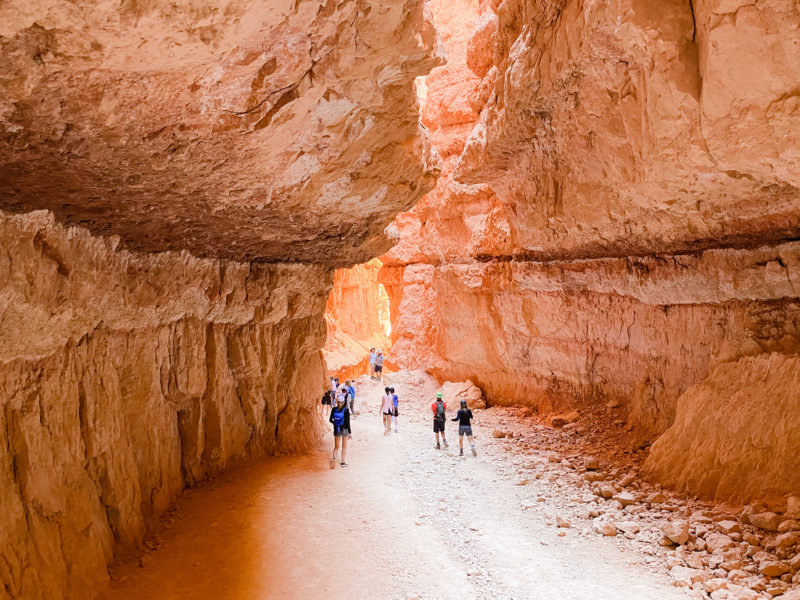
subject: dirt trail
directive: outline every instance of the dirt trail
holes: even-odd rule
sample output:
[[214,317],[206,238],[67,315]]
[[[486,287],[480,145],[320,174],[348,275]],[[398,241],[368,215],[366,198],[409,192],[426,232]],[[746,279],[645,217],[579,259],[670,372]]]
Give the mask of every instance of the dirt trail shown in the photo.
[[543,503],[532,506],[523,500],[536,495],[536,486],[553,486],[546,478],[519,487],[508,474],[512,457],[491,458],[481,451],[489,433],[476,424],[479,456],[459,458],[455,423],[448,423],[450,450],[434,451],[428,413],[429,390],[397,388],[403,398],[400,433],[384,437],[378,415],[379,387],[367,379],[359,388],[362,415],[354,421],[347,468],[329,469],[327,450],[309,456],[273,459],[227,473],[224,477],[184,494],[170,523],[157,533],[158,546],[137,564],[117,565],[106,599],[226,598],[235,599],[285,598],[312,599],[461,599],[670,600],[688,597],[672,585],[665,571],[648,566],[644,556],[620,548],[607,538],[582,536],[577,529],[560,529],[551,524],[553,515]]

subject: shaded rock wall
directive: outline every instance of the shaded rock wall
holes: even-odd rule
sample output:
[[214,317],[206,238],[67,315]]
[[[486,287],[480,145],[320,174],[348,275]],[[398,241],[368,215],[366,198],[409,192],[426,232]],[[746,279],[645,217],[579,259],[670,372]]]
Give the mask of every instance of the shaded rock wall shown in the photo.
[[116,241],[93,237],[84,230],[57,226],[46,212],[14,217],[0,212],[0,280],[0,429],[5,435],[0,451],[0,584],[5,596],[25,598],[87,598],[107,579],[106,566],[114,554],[138,546],[147,525],[165,509],[184,486],[216,473],[235,460],[266,452],[302,450],[315,443],[319,432],[314,409],[325,371],[319,351],[325,336],[323,312],[330,281],[329,270],[319,266],[253,264],[194,258],[177,252],[144,255],[118,250]]
[[[726,364],[764,353],[800,353],[797,241],[800,237],[800,196],[796,155],[800,149],[795,92],[800,81],[800,11],[790,0],[760,2],[600,2],[507,0],[501,3],[431,3],[450,61],[429,75],[422,114],[444,168],[437,187],[394,223],[401,240],[384,258],[380,276],[392,299],[393,355],[403,366],[425,368],[443,379],[476,381],[491,403],[528,403],[548,412],[613,398],[620,401],[643,441],[651,441],[674,424],[682,394]],[[790,477],[773,475],[738,486],[719,483],[756,468],[771,456],[785,469],[785,444],[733,452],[714,463],[714,452],[677,470],[678,456],[702,442],[670,432],[650,462],[663,483],[693,492],[732,498],[798,490]],[[764,431],[780,431],[779,420],[796,417],[770,409]],[[733,416],[719,431],[734,431],[748,422]],[[710,386],[721,394],[738,386]],[[681,408],[684,422],[697,412]],[[702,406],[719,407],[725,403],[708,401]]]

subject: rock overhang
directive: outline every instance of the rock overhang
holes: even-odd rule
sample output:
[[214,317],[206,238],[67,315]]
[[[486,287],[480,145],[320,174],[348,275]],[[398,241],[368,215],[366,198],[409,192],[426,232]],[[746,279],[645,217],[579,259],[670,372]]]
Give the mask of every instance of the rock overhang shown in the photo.
[[99,235],[118,235],[124,247],[137,251],[186,250],[199,257],[272,262],[312,262],[340,266],[362,262],[389,249],[383,230],[397,213],[407,209],[436,182],[437,166],[419,123],[413,80],[444,60],[425,1],[362,0],[344,3],[234,0],[212,7],[188,1],[116,4],[99,0],[81,7],[45,0],[32,3],[14,0],[0,7],[0,67],[0,208],[17,212],[50,209],[65,224],[83,226]]

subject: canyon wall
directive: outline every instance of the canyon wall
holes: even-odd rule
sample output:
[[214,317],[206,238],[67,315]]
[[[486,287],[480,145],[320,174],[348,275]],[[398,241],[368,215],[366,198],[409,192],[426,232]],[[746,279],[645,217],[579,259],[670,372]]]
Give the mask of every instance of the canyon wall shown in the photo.
[[325,317],[327,328],[327,334],[323,355],[330,375],[339,377],[341,381],[367,373],[369,369],[369,348],[379,348],[385,353],[389,346],[388,328],[389,324],[389,303],[385,292],[378,281],[378,275],[381,265],[380,260],[374,259],[369,262],[346,269],[339,269],[334,273],[333,285],[327,301]]
[[135,548],[151,521],[166,509],[183,487],[216,473],[234,461],[251,455],[307,449],[316,442],[320,425],[315,418],[316,401],[325,373],[319,350],[325,335],[323,311],[331,279],[327,268],[310,265],[262,265],[192,257],[185,253],[137,254],[118,249],[115,242],[54,224],[52,215],[42,211],[22,216],[0,215],[0,236],[5,250],[0,257],[0,395],[3,400],[0,422],[5,441],[0,446],[0,580],[7,595],[24,598],[86,597],[107,577],[105,568],[115,552]]
[[444,59],[424,0],[362,0],[346,3],[242,0],[65,3],[55,0],[12,0],[0,3],[0,450],[0,598],[91,598],[106,579],[111,558],[138,547],[147,526],[165,510],[183,488],[251,455],[302,450],[316,443],[320,432],[314,411],[324,384],[325,307],[334,269],[366,261],[391,247],[383,228],[433,186],[440,167],[419,124],[414,81]]
[[800,9],[790,0],[759,2],[601,2],[507,0],[503,2],[431,3],[450,62],[428,75],[422,115],[443,165],[438,186],[394,223],[400,243],[383,257],[381,276],[392,300],[392,354],[404,367],[423,367],[442,379],[473,379],[492,404],[526,403],[548,412],[608,401],[618,403],[645,445],[657,439],[645,467],[648,475],[683,491],[721,498],[747,499],[799,491],[791,456],[800,425],[790,377],[800,345],[799,251],[800,227],[800,114],[796,90],[800,84]]

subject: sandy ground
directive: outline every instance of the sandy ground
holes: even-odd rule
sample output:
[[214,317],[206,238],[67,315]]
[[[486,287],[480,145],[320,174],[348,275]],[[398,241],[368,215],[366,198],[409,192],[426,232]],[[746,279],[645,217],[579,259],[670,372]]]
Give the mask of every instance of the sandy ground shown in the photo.
[[457,423],[448,422],[450,450],[436,451],[428,413],[432,390],[404,385],[403,373],[395,376],[401,399],[400,433],[383,436],[378,410],[380,387],[362,378],[358,399],[363,413],[354,421],[346,468],[329,469],[329,448],[309,456],[271,459],[234,471],[185,493],[140,563],[114,566],[112,584],[102,599],[236,599],[286,598],[309,599],[391,599],[668,600],[686,598],[685,592],[672,586],[665,568],[646,555],[625,548],[619,539],[590,535],[578,527],[558,528],[553,522],[556,509],[542,499],[570,492],[547,477],[520,484],[512,453],[489,450],[490,431],[478,419],[475,426],[479,455],[458,457]]

